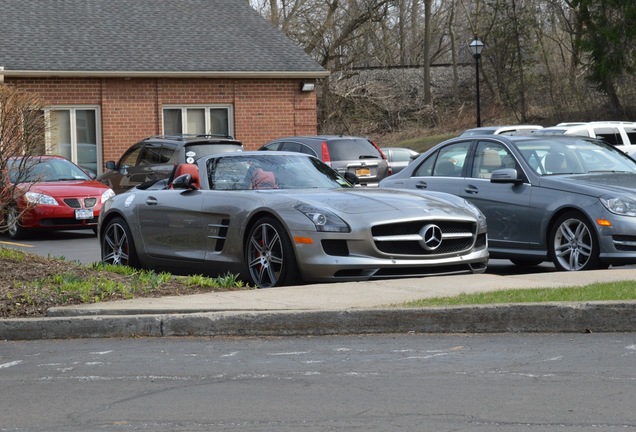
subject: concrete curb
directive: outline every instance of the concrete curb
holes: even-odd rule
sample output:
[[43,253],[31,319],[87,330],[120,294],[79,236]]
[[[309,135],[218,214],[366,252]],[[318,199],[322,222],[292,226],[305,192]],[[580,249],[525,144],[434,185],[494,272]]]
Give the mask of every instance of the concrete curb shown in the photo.
[[428,333],[576,332],[636,332],[636,302],[586,302],[582,303],[559,303],[513,304],[436,308],[408,309],[357,309],[330,311],[285,311],[180,313],[153,315],[118,315],[12,319],[0,320],[0,340],[26,340],[82,338],[199,336],[295,336],[353,334],[402,333],[409,332]]

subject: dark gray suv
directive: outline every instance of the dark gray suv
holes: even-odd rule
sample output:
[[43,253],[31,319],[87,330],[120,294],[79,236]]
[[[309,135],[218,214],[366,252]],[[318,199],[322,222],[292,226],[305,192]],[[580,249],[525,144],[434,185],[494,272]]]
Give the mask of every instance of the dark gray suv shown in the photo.
[[146,138],[130,147],[121,157],[118,162],[108,161],[105,166],[109,171],[101,175],[98,179],[109,186],[117,193],[124,192],[134,187],[144,184],[151,184],[169,178],[176,164],[192,163],[201,156],[217,153],[243,151],[242,143],[228,136],[206,135],[185,135],[155,136]]
[[365,138],[348,136],[323,135],[315,136],[298,136],[279,138],[264,145],[258,150],[288,151],[304,153],[316,156],[343,176],[347,171],[358,176],[361,185],[376,186],[383,179],[392,173],[385,156],[373,142]]

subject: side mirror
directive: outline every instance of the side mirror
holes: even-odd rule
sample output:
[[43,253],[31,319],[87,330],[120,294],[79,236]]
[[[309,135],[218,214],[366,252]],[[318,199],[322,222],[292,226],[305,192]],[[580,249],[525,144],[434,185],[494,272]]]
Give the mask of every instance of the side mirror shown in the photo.
[[518,174],[516,169],[510,168],[504,168],[496,170],[491,173],[490,182],[493,183],[511,183],[515,184],[517,183],[521,183],[525,180],[518,178]]
[[116,166],[116,162],[111,160],[106,162],[105,167],[110,170],[114,170]]
[[191,190],[195,190],[197,189],[193,184],[192,174],[184,174],[175,178],[172,184],[172,189]]
[[344,173],[344,177],[347,181],[353,185],[358,184],[360,183],[358,176],[351,172],[348,171]]

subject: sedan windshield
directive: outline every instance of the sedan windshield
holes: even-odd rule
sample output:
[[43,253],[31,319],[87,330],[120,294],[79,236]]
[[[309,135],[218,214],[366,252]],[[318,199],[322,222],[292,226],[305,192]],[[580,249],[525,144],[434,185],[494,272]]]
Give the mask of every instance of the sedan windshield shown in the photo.
[[282,189],[323,188],[335,188],[352,187],[345,179],[325,164],[316,158],[303,155],[242,155],[235,155],[208,159],[207,162],[208,179],[211,189],[220,190]]
[[522,156],[528,164],[538,175],[581,174],[600,172],[623,172],[636,173],[636,161],[615,148],[598,141],[582,139],[570,140],[555,140],[547,139],[543,141],[535,140],[517,141],[516,145]]
[[90,177],[81,169],[66,159],[58,158],[44,158],[36,157],[34,158],[20,158],[9,161],[9,165],[10,179],[11,183],[36,182],[52,182],[76,180],[90,180]]

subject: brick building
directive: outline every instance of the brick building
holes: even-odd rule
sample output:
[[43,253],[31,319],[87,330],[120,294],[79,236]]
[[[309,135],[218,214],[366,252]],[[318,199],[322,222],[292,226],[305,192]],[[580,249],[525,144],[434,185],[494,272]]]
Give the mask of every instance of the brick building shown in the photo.
[[230,135],[242,141],[247,149],[255,149],[268,140],[285,135],[316,134],[316,91],[302,91],[302,85],[327,76],[327,72],[242,0],[4,0],[0,20],[0,82],[36,92],[45,98],[48,108],[46,113],[51,129],[46,138],[47,152],[61,154],[85,167],[101,173],[104,161],[118,158],[131,144],[147,136],[172,133],[210,133]]

